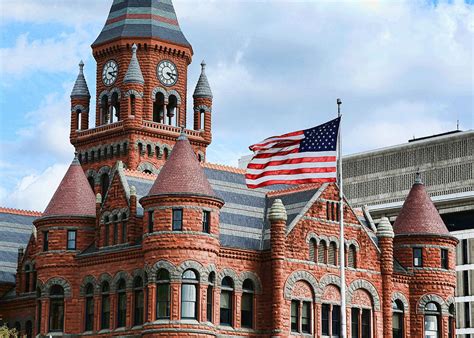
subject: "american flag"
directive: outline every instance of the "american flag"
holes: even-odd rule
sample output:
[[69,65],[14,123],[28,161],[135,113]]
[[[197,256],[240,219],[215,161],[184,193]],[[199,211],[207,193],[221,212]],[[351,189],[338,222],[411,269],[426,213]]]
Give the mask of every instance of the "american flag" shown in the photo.
[[256,188],[276,184],[302,184],[320,182],[336,182],[337,152],[337,145],[340,117],[328,122],[313,128],[289,133],[279,136],[271,137],[249,147],[254,152],[254,156],[247,166],[246,175],[246,183],[249,188]]

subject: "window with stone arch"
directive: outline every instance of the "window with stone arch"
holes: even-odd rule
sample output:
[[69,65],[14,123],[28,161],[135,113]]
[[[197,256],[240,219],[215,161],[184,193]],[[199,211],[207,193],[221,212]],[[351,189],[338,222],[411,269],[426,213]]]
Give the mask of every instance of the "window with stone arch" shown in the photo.
[[159,269],[156,276],[156,319],[170,319],[170,273],[165,269]]
[[327,254],[326,256],[327,250],[327,245],[325,240],[321,240],[317,250],[318,256],[318,263],[327,264]]
[[148,143],[146,147],[147,151],[147,155],[150,157],[152,156],[152,146],[149,144]]
[[174,95],[170,95],[168,100],[167,111],[167,124],[170,125],[174,126],[178,126],[178,120],[179,122],[178,113],[178,100],[176,96]]
[[242,285],[242,289],[241,312],[241,327],[248,328],[254,328],[254,303],[255,305],[254,299],[255,287],[253,281],[250,279],[245,279]]
[[135,326],[143,324],[144,320],[144,282],[141,276],[137,276],[134,280],[133,299],[133,306],[134,310],[133,315],[133,325]]
[[127,237],[127,215],[126,213],[122,213],[121,218],[121,243],[126,243],[128,242]]
[[333,266],[337,265],[337,244],[334,242],[330,242],[328,250],[328,264]]
[[49,332],[62,332],[64,328],[64,290],[62,286],[55,284],[50,288],[49,295],[50,300],[49,319]]
[[198,291],[199,281],[197,272],[191,269],[185,270],[182,275],[181,296],[181,319],[197,319],[198,307]]
[[392,302],[392,326],[393,338],[403,338],[404,336],[404,313],[405,311],[404,306],[401,300],[397,299]]
[[27,264],[24,269],[24,292],[30,292],[30,286],[31,270],[31,266],[28,264]]
[[88,182],[91,188],[95,195],[95,182],[94,177],[90,176],[88,178]]
[[329,337],[339,337],[341,330],[341,308],[339,304],[341,299],[340,291],[339,287],[333,284],[329,284],[324,288],[321,298],[321,313],[319,317],[320,319],[321,335]]
[[83,113],[81,109],[79,108],[77,108],[75,113],[76,115],[76,122],[75,129],[78,130],[87,129],[82,126],[82,113]]
[[441,333],[441,309],[440,305],[434,302],[430,302],[425,305],[424,310],[424,338],[439,338]]
[[317,255],[317,243],[315,238],[311,238],[309,242],[309,260],[313,262],[316,262],[317,260],[316,253]]
[[100,177],[101,189],[101,194],[103,199],[102,202],[104,202],[106,193],[107,193],[109,186],[109,176],[107,173],[103,173]]
[[114,215],[112,218],[113,226],[113,245],[114,245],[118,244],[119,236],[119,230],[118,215]]
[[125,327],[126,323],[127,311],[127,301],[126,288],[126,284],[125,280],[122,278],[117,282],[116,287],[117,298],[116,327],[118,327],[116,328]]
[[234,282],[231,277],[227,276],[222,279],[221,285],[220,304],[220,325],[233,326],[233,312],[234,306],[233,302],[234,288]]
[[111,109],[110,118],[110,123],[114,123],[120,120],[120,105],[119,94],[116,92],[114,92],[111,96],[111,104],[110,111]]
[[101,301],[100,328],[103,329],[109,329],[110,327],[110,285],[107,281],[103,281],[101,287]]
[[169,156],[169,152],[168,148],[164,148],[163,153],[164,159],[167,160]]
[[205,128],[205,110],[201,108],[199,112],[199,128],[200,130],[204,130]]
[[206,298],[206,315],[207,321],[213,323],[213,309],[214,293],[215,273],[216,272],[210,272],[208,279],[208,284]]
[[93,331],[94,315],[94,287],[92,283],[88,283],[85,288],[85,309],[84,314],[85,318],[84,323],[84,330],[87,331]]
[[313,318],[312,318],[314,294],[311,286],[306,281],[300,280],[295,283],[291,294],[290,315],[290,327],[292,332],[302,334],[311,334],[314,329]]
[[352,296],[351,321],[351,338],[369,338],[373,337],[373,302],[372,297],[366,290],[362,289],[358,289],[354,291]]
[[131,115],[135,115],[136,113],[136,98],[135,94],[130,94],[129,98],[130,102],[130,113]]
[[165,97],[163,93],[159,92],[158,91],[155,95],[154,99],[153,108],[153,113],[152,120],[155,122],[160,123],[164,123],[166,106],[165,103]]
[[109,111],[109,102],[108,95],[104,95],[101,97],[100,110],[100,125],[108,124],[110,120]]
[[346,266],[352,268],[356,268],[357,266],[357,250],[355,245],[354,244],[350,244],[347,251],[347,262]]

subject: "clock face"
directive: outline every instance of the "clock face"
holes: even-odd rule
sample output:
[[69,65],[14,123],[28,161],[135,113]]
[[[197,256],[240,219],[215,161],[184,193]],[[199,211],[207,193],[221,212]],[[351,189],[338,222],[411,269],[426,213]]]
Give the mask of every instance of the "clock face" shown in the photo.
[[104,66],[102,74],[102,78],[103,82],[106,86],[110,86],[111,85],[116,81],[118,73],[118,64],[113,60],[108,60]]
[[168,60],[163,60],[158,64],[157,69],[157,75],[159,80],[163,85],[168,86],[172,86],[177,83],[178,77],[178,72],[175,64],[172,62]]

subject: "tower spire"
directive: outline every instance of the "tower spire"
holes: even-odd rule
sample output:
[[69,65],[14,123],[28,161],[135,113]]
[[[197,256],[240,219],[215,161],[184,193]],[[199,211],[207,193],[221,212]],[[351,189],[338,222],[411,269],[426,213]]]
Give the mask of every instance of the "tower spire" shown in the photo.
[[75,84],[71,93],[71,98],[76,97],[90,97],[90,94],[87,83],[84,76],[83,70],[84,66],[84,62],[81,60],[79,64],[79,73],[75,82]]
[[213,98],[213,96],[207,77],[205,70],[206,66],[204,59],[201,64],[201,73],[196,86],[193,96],[195,98]]
[[136,44],[133,44],[132,49],[132,57],[126,74],[124,78],[124,83],[137,83],[144,84],[144,79],[141,70],[139,62],[137,56],[137,50],[138,48]]

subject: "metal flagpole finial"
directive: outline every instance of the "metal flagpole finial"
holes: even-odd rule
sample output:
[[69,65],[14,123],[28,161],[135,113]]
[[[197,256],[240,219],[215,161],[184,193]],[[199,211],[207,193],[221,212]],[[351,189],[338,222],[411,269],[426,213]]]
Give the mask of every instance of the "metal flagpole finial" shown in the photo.
[[342,100],[339,98],[337,98],[338,111],[338,115],[339,117],[341,116],[341,112],[340,107],[341,109]]

